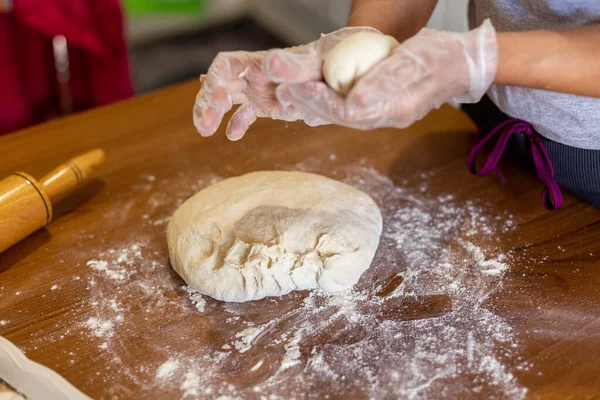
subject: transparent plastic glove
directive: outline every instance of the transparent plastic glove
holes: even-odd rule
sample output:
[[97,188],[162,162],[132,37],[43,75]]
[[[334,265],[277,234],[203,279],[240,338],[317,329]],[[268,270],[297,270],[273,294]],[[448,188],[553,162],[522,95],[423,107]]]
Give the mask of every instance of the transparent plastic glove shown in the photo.
[[279,83],[291,84],[321,80],[322,57],[342,39],[356,32],[367,30],[378,31],[367,27],[348,27],[322,36],[318,40],[305,45],[291,48],[257,52],[227,52],[218,54],[207,72],[201,89],[197,95],[193,114],[194,124],[201,135],[209,136],[215,133],[222,121],[224,114],[231,109],[234,104],[241,104],[229,121],[226,132],[229,139],[234,140],[240,139],[257,117],[268,117],[288,121],[302,120],[311,126],[325,124],[321,118],[311,113],[307,113],[292,106],[282,107],[276,97],[275,91]]
[[359,79],[345,99],[322,82],[312,82],[279,85],[276,96],[282,105],[319,118],[325,122],[366,130],[381,127],[405,127],[422,118],[431,110],[452,99],[461,102],[475,102],[480,99],[492,83],[497,67],[497,45],[495,31],[491,23],[487,20],[478,28],[466,33],[457,33],[425,29],[396,48],[392,54]]

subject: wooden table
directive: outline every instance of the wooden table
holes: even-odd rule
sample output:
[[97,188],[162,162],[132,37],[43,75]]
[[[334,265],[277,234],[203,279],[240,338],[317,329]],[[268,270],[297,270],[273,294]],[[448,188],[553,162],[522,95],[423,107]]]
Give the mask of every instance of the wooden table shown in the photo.
[[[241,142],[227,142],[222,128],[213,138],[200,138],[191,122],[191,108],[198,85],[193,81],[110,106],[0,137],[0,177],[19,169],[38,177],[71,156],[97,146],[107,150],[107,163],[97,179],[60,206],[53,224],[0,255],[0,334],[15,343],[29,358],[50,367],[92,398],[208,398],[223,394],[253,399],[266,394],[296,398],[435,397],[491,398],[514,397],[583,399],[600,396],[600,211],[566,194],[562,211],[550,213],[540,205],[541,183],[505,160],[502,168],[509,181],[503,185],[496,177],[476,178],[466,172],[466,156],[475,139],[474,127],[465,115],[446,106],[409,128],[362,132],[336,127],[311,128],[301,124],[259,120]],[[388,229],[374,264],[351,295],[339,297],[302,293],[244,304],[228,305],[187,293],[169,266],[165,235],[167,219],[178,205],[197,190],[219,179],[261,169],[303,169],[345,180],[372,194],[382,209]],[[506,264],[506,271],[460,276],[461,270],[471,273],[491,259]],[[443,267],[456,283],[425,283],[431,290],[422,294],[414,279],[444,278]],[[435,257],[410,237],[435,245]],[[446,228],[443,238],[435,232]],[[352,313],[361,314],[357,324]],[[346,303],[359,309],[344,309]],[[428,265],[418,264],[417,255]]]

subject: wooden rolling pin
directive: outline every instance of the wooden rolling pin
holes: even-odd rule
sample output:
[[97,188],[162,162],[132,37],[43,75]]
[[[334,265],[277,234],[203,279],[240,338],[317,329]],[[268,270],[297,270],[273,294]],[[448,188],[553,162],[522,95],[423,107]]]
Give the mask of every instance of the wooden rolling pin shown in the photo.
[[97,149],[80,155],[59,166],[43,178],[39,182],[26,173],[16,172],[0,182],[0,253],[50,222],[53,215],[52,205],[73,191],[87,181],[92,175],[104,162],[105,155],[103,150]]

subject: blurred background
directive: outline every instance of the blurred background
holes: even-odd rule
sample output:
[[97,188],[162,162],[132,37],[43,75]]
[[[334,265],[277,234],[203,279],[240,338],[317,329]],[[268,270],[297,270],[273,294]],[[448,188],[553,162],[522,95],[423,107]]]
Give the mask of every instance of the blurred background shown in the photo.
[[[345,26],[353,0],[44,0],[0,0],[0,134],[9,132],[75,112],[121,100],[133,95],[197,77],[206,71],[218,51],[257,50],[294,45],[314,40],[321,34]],[[440,0],[428,26],[433,28],[460,31],[467,30],[466,11],[468,0]]]

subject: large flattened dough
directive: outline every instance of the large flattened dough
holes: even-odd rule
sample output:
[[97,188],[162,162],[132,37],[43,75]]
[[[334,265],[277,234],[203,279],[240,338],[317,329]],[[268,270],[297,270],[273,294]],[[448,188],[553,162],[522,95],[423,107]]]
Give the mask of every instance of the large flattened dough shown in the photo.
[[280,296],[295,290],[320,289],[330,292],[346,289],[354,285],[372,262],[382,230],[382,217],[377,205],[367,194],[343,183],[319,175],[302,172],[262,171],[224,180],[201,191],[186,201],[174,214],[168,226],[167,237],[172,266],[189,285],[203,294],[222,301],[240,302],[259,299],[269,296]]

